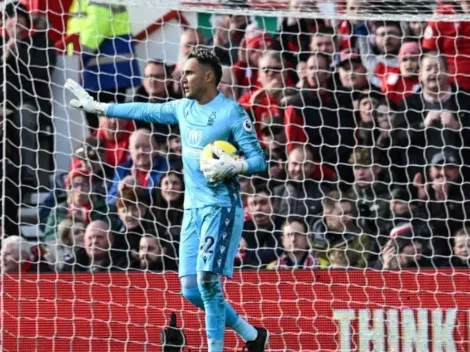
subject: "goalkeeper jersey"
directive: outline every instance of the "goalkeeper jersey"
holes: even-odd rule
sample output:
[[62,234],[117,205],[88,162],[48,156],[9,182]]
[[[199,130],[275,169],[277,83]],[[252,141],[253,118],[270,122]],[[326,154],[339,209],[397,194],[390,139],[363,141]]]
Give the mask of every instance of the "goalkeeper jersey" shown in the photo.
[[232,143],[246,159],[248,166],[246,173],[250,174],[264,171],[266,167],[266,161],[250,119],[241,105],[219,93],[211,102],[200,106],[195,100],[187,99],[182,99],[160,104],[144,103],[111,104],[106,111],[107,116],[112,117],[137,120],[149,123],[178,124],[181,135],[183,150],[183,161],[185,188],[184,209],[212,206],[228,207],[233,206],[242,206],[240,195],[240,189],[237,177],[221,182],[211,183],[204,177],[199,165],[201,151],[208,144],[217,140],[223,140]]

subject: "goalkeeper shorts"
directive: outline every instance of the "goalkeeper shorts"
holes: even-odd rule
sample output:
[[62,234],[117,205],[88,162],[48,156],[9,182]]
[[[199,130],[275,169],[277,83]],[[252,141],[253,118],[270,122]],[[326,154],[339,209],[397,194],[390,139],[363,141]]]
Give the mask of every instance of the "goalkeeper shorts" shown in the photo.
[[181,234],[181,241],[179,251],[179,277],[194,275],[201,271],[205,271],[223,275],[231,278],[233,274],[234,260],[238,250],[244,223],[244,210],[240,207],[225,207],[210,206],[202,208],[186,209],[185,208]]

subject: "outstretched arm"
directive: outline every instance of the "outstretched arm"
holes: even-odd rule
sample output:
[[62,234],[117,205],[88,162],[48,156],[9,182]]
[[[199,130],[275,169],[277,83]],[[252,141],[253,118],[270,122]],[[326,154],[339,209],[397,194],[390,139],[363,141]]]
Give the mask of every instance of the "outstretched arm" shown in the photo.
[[174,124],[178,123],[176,111],[177,111],[177,101],[159,104],[143,103],[109,104],[96,102],[78,83],[68,78],[64,87],[73,93],[77,99],[73,99],[69,102],[72,107],[102,116],[143,121],[149,123]]

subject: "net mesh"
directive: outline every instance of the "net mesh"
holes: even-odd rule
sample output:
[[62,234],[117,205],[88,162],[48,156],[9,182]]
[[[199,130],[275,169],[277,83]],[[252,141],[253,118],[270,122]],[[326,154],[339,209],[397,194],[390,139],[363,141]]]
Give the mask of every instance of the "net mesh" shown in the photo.
[[[470,4],[466,1],[385,0],[317,1],[119,1],[5,2],[3,11],[2,54],[2,253],[1,350],[144,351],[183,345],[185,351],[205,351],[204,315],[183,298],[177,274],[185,189],[182,156],[193,151],[183,146],[178,127],[99,117],[72,109],[64,85],[68,77],[77,81],[97,100],[104,103],[144,102],[163,103],[182,98],[181,71],[187,54],[196,47],[212,48],[224,65],[219,91],[239,102],[249,115],[268,162],[266,172],[240,179],[245,217],[244,230],[236,257],[234,279],[223,281],[227,300],[253,325],[267,327],[272,335],[269,351],[429,351],[457,351],[470,349],[470,310],[468,289],[470,245],[467,211],[470,126]],[[229,330],[226,336],[226,350],[241,351],[243,341]],[[190,133],[182,138],[197,145],[198,134]],[[173,312],[177,328],[168,328]]]

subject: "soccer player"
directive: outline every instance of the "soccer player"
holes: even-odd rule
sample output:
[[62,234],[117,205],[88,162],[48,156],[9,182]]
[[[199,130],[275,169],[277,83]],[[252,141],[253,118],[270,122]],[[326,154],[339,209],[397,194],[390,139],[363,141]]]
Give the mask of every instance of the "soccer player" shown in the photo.
[[[64,86],[77,97],[69,102],[73,107],[102,116],[137,120],[149,123],[178,124],[181,134],[183,149],[184,178],[186,189],[179,261],[179,273],[183,296],[204,311],[209,352],[223,352],[225,326],[230,327],[239,334],[246,343],[245,348],[250,352],[263,352],[268,343],[269,333],[265,328],[255,328],[237,314],[224,298],[221,282],[221,275],[232,278],[234,260],[241,239],[244,217],[237,175],[261,172],[266,169],[266,162],[251,121],[243,108],[236,102],[227,98],[217,90],[223,72],[218,58],[212,52],[202,49],[197,49],[189,54],[181,81],[186,98],[161,104],[144,103],[106,104],[94,101],[77,82],[68,80]],[[234,143],[246,157],[235,160],[218,148],[213,147],[213,153],[218,157],[207,161],[200,167],[200,153],[205,146],[216,140],[223,140]]]

